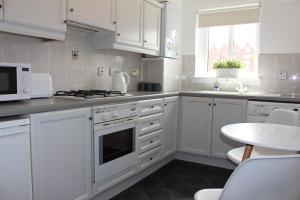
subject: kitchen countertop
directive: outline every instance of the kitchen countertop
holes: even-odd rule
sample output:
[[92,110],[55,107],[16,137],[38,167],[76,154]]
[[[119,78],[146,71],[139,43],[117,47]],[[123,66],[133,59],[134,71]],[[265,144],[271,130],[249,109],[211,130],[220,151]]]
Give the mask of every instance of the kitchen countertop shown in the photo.
[[20,101],[8,102],[0,102],[0,117],[5,117],[18,115],[22,115],[45,112],[61,110],[93,106],[109,104],[129,102],[136,101],[159,98],[175,96],[207,97],[214,98],[232,98],[253,100],[262,101],[269,101],[297,103],[300,103],[300,96],[276,96],[260,94],[258,95],[252,95],[233,93],[217,93],[201,91],[173,91],[169,92],[130,92],[131,95],[118,97],[109,97],[105,98],[88,100],[82,99],[65,98],[61,97],[55,97],[40,99],[36,99]]

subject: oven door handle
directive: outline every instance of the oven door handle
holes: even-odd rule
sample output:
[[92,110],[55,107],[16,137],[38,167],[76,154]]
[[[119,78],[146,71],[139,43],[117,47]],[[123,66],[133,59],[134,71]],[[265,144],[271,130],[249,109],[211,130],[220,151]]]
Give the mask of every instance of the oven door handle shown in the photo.
[[110,122],[97,124],[94,125],[94,132],[112,128],[117,127],[128,126],[128,124],[132,124],[132,127],[136,127],[138,122],[138,119],[136,118],[134,119],[129,119],[119,120],[114,122]]

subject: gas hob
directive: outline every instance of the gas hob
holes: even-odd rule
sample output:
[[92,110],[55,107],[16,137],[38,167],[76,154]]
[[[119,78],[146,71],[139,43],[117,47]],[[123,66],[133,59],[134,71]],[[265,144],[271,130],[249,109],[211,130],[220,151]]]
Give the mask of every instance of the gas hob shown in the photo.
[[125,96],[125,94],[123,94],[119,91],[98,90],[71,90],[69,91],[57,91],[54,96],[61,97],[69,98],[88,99],[93,99],[109,97]]

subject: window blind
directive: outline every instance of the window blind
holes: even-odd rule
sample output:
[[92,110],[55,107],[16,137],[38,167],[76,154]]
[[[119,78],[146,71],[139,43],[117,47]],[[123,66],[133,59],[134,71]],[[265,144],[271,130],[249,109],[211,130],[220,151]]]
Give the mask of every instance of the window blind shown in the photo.
[[253,5],[248,5],[236,7],[226,7],[214,9],[208,9],[199,11],[198,18],[198,27],[200,28],[205,27],[216,26],[231,25],[240,24],[255,23],[259,22],[260,12],[260,4],[257,4]]

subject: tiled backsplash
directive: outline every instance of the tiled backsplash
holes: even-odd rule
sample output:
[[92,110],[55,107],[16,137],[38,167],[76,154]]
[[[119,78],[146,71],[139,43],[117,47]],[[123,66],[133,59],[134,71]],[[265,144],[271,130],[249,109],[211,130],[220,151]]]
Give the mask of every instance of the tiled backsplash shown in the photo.
[[[140,68],[141,62],[141,54],[115,50],[95,50],[92,46],[92,33],[72,29],[67,30],[66,40],[63,42],[56,41],[44,42],[41,39],[21,36],[12,34],[0,33],[0,62],[11,62],[28,63],[32,64],[32,71],[39,73],[50,73],[52,77],[55,90],[84,89],[111,89],[112,81],[111,77],[109,74],[109,68],[112,67],[124,68],[127,72],[132,67]],[[140,77],[131,77],[131,83],[128,90],[135,90]],[[72,60],[72,51],[79,51],[79,60]],[[103,67],[104,71],[103,76],[97,76],[97,67]]]
[[[300,53],[296,54],[278,54],[266,55],[264,54],[259,56],[259,60],[258,73],[260,81],[259,85],[246,85],[251,90],[258,90],[271,92],[285,94],[289,94],[293,93],[300,94]],[[183,55],[182,78],[182,88],[185,90],[211,90],[212,84],[201,83],[193,80],[194,73],[195,69],[195,59],[196,59],[194,55]],[[222,85],[222,90],[233,90],[238,84],[228,84],[226,85]],[[279,79],[280,72],[287,72],[288,76],[288,80],[283,80]]]

